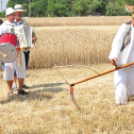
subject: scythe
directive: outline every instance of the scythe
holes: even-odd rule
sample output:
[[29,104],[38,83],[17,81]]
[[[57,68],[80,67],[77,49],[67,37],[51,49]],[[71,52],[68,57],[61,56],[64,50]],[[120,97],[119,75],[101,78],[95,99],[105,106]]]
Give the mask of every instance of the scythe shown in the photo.
[[77,82],[71,84],[70,85],[58,70],[57,69],[58,72],[62,77],[65,81],[67,85],[68,84],[70,87],[70,92],[71,98],[75,106],[81,111],[81,110],[80,106],[76,103],[74,96],[74,91],[73,93],[74,89],[73,87],[78,84],[82,83],[95,78],[100,77],[107,74],[115,71],[126,67],[130,66],[134,64],[134,62],[131,62],[131,63],[123,65],[124,66],[117,67],[113,69],[109,70],[105,72],[103,72],[94,76],[90,77],[87,78]]

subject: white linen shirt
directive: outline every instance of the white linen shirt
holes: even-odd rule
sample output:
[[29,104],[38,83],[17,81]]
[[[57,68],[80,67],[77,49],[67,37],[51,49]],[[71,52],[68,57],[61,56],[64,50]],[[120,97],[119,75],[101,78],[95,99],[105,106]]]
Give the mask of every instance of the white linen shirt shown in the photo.
[[7,21],[4,22],[0,27],[0,35],[5,34],[3,33],[8,33],[8,29],[12,29],[11,28],[15,27],[14,23],[12,23],[7,20]]
[[117,59],[117,66],[121,66],[122,65],[127,64],[134,61],[134,28],[132,24],[131,27],[131,40],[125,48],[121,51],[122,46],[126,32],[126,23],[125,23],[123,24],[122,24],[117,33],[115,37],[112,45],[112,49],[110,54],[109,57],[110,60],[116,57]]

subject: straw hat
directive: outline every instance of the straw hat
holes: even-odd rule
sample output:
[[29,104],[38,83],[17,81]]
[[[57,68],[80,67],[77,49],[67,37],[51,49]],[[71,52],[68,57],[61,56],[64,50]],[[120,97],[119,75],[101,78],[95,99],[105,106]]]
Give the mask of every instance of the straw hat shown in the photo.
[[6,13],[5,16],[7,16],[13,13],[15,13],[15,10],[13,8],[9,7],[6,9]]
[[16,11],[20,12],[24,12],[26,10],[23,10],[22,6],[20,4],[16,4],[14,8],[15,11],[18,12]]

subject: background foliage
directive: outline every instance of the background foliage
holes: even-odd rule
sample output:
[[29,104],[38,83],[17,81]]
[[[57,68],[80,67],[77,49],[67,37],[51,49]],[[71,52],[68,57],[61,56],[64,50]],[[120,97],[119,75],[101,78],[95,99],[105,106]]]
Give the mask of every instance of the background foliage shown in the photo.
[[[130,14],[126,12],[125,7],[126,4],[130,5],[134,5],[134,0],[31,0],[31,13],[29,13],[29,0],[9,0],[7,6],[8,7],[14,7],[15,4],[22,4],[23,8],[27,10],[26,11],[24,14],[25,16],[38,17],[42,17],[46,16],[51,17],[61,17],[66,16],[64,17],[79,16],[98,15],[117,16],[130,15]],[[0,15],[2,17],[4,17],[4,13],[3,11]]]

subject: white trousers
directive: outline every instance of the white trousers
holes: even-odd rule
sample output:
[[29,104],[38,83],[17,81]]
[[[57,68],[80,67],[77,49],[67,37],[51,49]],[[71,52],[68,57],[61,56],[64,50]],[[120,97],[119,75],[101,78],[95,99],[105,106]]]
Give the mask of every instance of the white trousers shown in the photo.
[[21,61],[22,59],[22,66],[19,66],[19,62],[18,57],[14,62],[10,63],[5,63],[4,78],[4,80],[8,81],[12,81],[14,78],[14,72],[16,69],[17,78],[19,78],[24,79],[26,74],[26,69],[25,60],[23,52],[21,52],[22,54]]
[[133,96],[134,96],[134,65],[130,66],[119,70],[117,71],[115,71],[114,75],[115,91],[115,96],[116,102],[114,103],[119,104],[124,104],[128,101],[128,97]]

